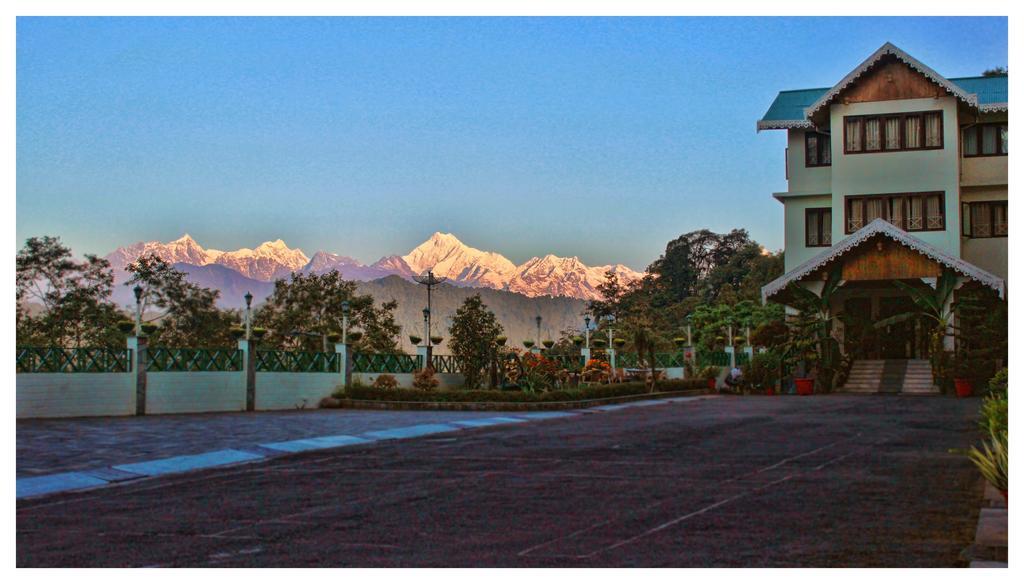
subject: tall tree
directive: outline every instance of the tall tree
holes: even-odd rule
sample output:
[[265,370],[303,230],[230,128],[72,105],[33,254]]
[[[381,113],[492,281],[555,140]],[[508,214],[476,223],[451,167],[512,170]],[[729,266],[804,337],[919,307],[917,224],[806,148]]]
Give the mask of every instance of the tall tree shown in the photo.
[[138,286],[143,290],[140,299],[144,322],[160,322],[158,332],[151,337],[150,344],[173,347],[223,347],[232,345],[230,327],[238,321],[238,312],[221,310],[215,305],[220,291],[208,289],[188,281],[186,275],[156,255],[149,255],[140,257],[125,268],[132,275],[124,285],[130,287]]
[[343,279],[337,270],[321,274],[304,274],[294,271],[288,280],[277,280],[272,294],[254,315],[254,322],[268,329],[266,341],[270,345],[288,349],[320,351],[329,351],[328,335],[343,330],[343,302],[349,302],[349,328],[363,328],[364,335],[354,346],[355,350],[384,353],[397,353],[397,339],[400,329],[393,318],[397,303],[392,301],[375,307],[373,296],[357,294],[357,282]]
[[741,249],[752,244],[747,231],[742,229],[735,229],[725,234],[720,234],[704,229],[684,234],[667,244],[665,253],[648,267],[647,272],[658,277],[658,285],[665,296],[660,302],[676,302],[690,296],[700,296],[706,299],[713,297],[715,291],[709,278],[715,269],[728,263]]
[[503,332],[502,326],[498,323],[495,314],[482,302],[481,295],[477,294],[467,298],[457,310],[450,325],[448,347],[457,360],[463,373],[466,387],[472,389],[478,388],[485,377],[485,372],[495,359],[499,348],[497,339]]
[[[69,249],[56,236],[29,237],[24,248],[18,252],[16,262],[16,331],[18,344],[41,344],[69,347],[96,346],[113,346],[123,341],[123,336],[116,331],[115,322],[124,317],[110,300],[113,284],[113,277],[107,261],[94,255],[86,255],[83,262],[75,262]],[[32,304],[42,312],[33,315]]]

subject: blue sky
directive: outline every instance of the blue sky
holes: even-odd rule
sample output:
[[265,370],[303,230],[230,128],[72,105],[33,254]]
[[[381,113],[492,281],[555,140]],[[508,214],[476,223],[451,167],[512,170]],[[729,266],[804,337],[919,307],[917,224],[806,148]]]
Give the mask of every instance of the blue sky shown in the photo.
[[779,90],[832,85],[882,44],[891,41],[946,76],[968,76],[1008,62],[1006,18],[772,18],[332,19],[19,18],[17,28],[17,241],[40,234],[58,235],[78,253],[105,253],[136,240],[172,240],[187,231],[205,246],[228,250],[280,238],[310,254],[321,248],[369,262],[391,253],[404,253],[436,231],[452,232],[469,245],[503,253],[517,263],[545,253],[579,257],[589,264],[623,263],[642,269],[662,252],[667,241],[695,228],[747,228],[754,238],[773,249],[782,248],[782,207],[769,194],[785,188],[782,132],[755,133],[755,124]]

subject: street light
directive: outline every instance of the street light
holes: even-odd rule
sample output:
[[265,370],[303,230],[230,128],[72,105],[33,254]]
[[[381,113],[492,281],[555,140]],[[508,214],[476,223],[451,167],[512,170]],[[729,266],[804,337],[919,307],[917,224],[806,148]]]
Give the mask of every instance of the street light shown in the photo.
[[424,337],[428,348],[431,346],[430,335],[430,308],[424,308],[422,312],[424,317],[425,329],[425,333]]
[[689,347],[693,347],[692,336],[692,324],[693,316],[694,315],[690,314],[685,317],[686,324],[687,342]]
[[252,293],[247,291],[247,293],[243,296],[246,304],[245,325],[245,336],[246,340],[249,340],[251,336],[251,304],[253,297]]
[[344,300],[341,304],[343,317],[342,329],[342,343],[347,345],[347,335],[348,319],[350,311],[350,305],[348,300]]
[[538,348],[541,344],[541,328],[542,318],[539,314],[535,319],[537,328],[537,334],[536,341]]
[[136,337],[141,336],[141,300],[143,292],[143,288],[137,284],[133,289],[134,294],[136,301],[136,312],[135,333]]
[[584,319],[585,325],[585,346],[589,352],[590,346],[589,347],[590,340],[590,327],[591,319],[589,315],[586,315]]

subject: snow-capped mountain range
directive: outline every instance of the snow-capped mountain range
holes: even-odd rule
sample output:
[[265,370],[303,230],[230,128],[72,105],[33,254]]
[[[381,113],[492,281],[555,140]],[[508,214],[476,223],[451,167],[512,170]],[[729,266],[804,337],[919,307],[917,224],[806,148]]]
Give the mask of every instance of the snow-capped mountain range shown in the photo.
[[588,267],[576,257],[564,258],[549,254],[543,257],[534,257],[518,266],[499,253],[479,250],[463,243],[453,235],[438,232],[404,256],[387,256],[370,265],[363,264],[353,258],[318,250],[310,259],[301,249],[290,248],[281,240],[262,243],[254,249],[244,248],[233,251],[205,249],[187,234],[171,242],[141,242],[117,249],[107,256],[118,280],[123,280],[125,266],[142,256],[153,254],[187,272],[190,279],[205,286],[222,290],[224,297],[248,286],[259,301],[269,293],[274,280],[287,277],[292,271],[317,274],[338,270],[346,279],[369,281],[394,275],[407,279],[430,270],[437,276],[448,278],[452,285],[506,290],[529,296],[562,296],[587,300],[600,298],[596,288],[604,279],[606,270],[615,272],[624,284],[640,278],[642,274],[621,264]]

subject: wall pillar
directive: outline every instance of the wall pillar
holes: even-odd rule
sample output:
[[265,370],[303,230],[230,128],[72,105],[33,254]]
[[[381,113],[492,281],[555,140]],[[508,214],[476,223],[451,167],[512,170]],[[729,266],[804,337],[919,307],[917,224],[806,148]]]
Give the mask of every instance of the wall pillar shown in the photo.
[[349,387],[352,379],[352,353],[346,343],[335,343],[335,350],[339,357],[340,362],[339,367],[339,371],[341,379],[341,385],[344,387]]
[[614,348],[610,347],[606,350],[609,358],[610,369],[615,370],[616,368],[616,352]]
[[736,364],[735,353],[735,347],[730,344],[726,346],[724,350],[729,356],[730,369],[735,368]]
[[428,347],[424,345],[421,345],[416,347],[418,355],[422,364],[422,368],[426,369],[426,368],[431,366],[431,352]]
[[127,338],[127,348],[132,352],[132,363],[134,376],[135,394],[135,415],[145,415],[146,411],[146,360],[147,338],[139,336],[131,336]]
[[588,346],[580,349],[580,351],[584,361],[584,365],[585,363],[591,360],[591,352]]
[[242,373],[246,390],[246,411],[255,411],[256,407],[255,400],[255,341],[244,339],[238,339],[238,347],[242,352],[243,364]]

